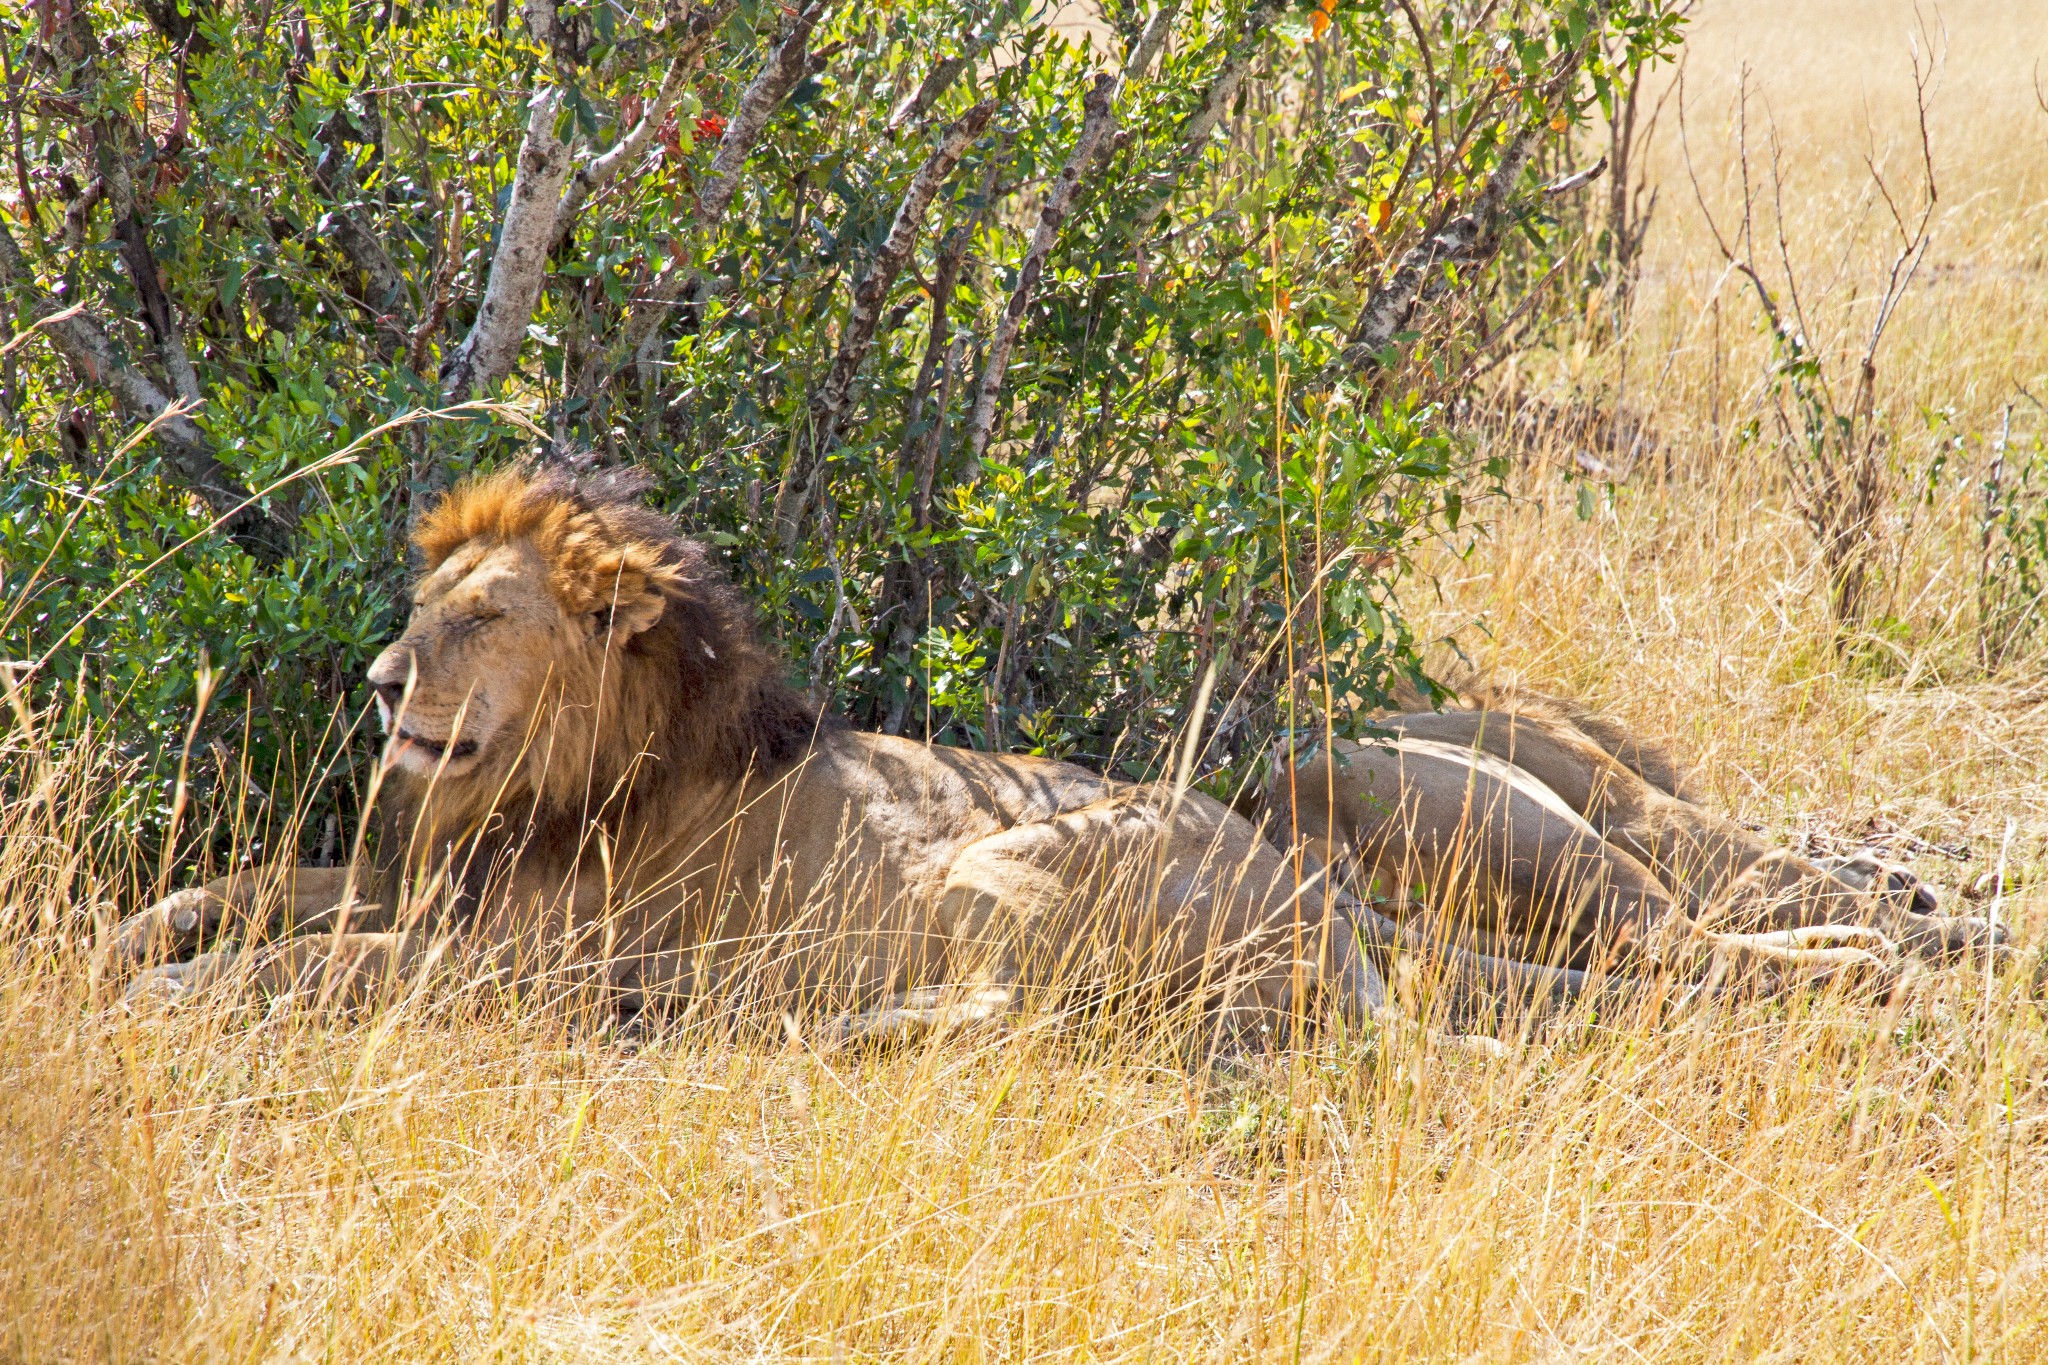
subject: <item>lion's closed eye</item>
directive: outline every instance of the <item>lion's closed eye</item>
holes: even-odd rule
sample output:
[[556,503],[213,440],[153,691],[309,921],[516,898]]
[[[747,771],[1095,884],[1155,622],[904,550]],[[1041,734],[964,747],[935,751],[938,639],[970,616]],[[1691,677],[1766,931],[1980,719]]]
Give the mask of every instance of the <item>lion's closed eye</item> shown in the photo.
[[484,626],[501,618],[503,613],[495,609],[483,608],[450,619],[446,628],[450,636],[458,639],[471,635]]

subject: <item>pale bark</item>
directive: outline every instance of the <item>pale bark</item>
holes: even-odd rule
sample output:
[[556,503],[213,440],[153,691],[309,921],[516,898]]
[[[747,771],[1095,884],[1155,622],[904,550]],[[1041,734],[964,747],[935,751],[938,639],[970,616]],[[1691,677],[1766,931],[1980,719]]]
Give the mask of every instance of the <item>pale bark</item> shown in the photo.
[[[1276,0],[1267,0],[1248,14],[1243,32],[1227,52],[1200,104],[1182,124],[1176,153],[1151,194],[1135,216],[1131,237],[1142,240],[1169,206],[1186,169],[1200,158],[1225,112],[1234,101],[1270,27],[1284,7]],[[1149,66],[1159,44],[1163,44],[1166,25],[1161,25],[1157,33],[1149,26],[1128,69],[1134,74]],[[1164,5],[1154,22],[1171,13]]]
[[1356,371],[1373,366],[1408,323],[1423,292],[1446,266],[1473,261],[1491,240],[1510,193],[1532,159],[1539,143],[1535,126],[1526,126],[1511,138],[1486,185],[1468,212],[1450,220],[1440,230],[1402,255],[1395,268],[1369,296],[1342,352],[1345,368]]
[[964,54],[939,60],[920,82],[920,86],[895,107],[885,127],[885,133],[892,138],[904,127],[923,118],[958,76],[971,65],[971,54]]
[[564,185],[571,167],[570,148],[554,131],[565,96],[559,84],[537,88],[529,103],[529,118],[485,293],[470,333],[443,366],[442,391],[445,401],[460,402],[501,382],[513,369],[545,282],[547,257],[555,239],[556,218]]
[[856,287],[831,368],[810,406],[810,432],[793,460],[779,499],[776,518],[779,537],[785,548],[793,544],[803,516],[818,462],[827,455],[835,442],[855,378],[870,349],[887,295],[912,253],[933,199],[964,153],[985,128],[996,110],[993,98],[974,107],[945,130],[937,145],[912,177],[876,257]]
[[1119,74],[1120,84],[1144,78],[1162,51],[1177,16],[1178,0],[1161,0],[1126,60]]
[[[1410,322],[1420,302],[1443,284],[1445,266],[1478,263],[1495,250],[1512,194],[1540,147],[1557,101],[1567,96],[1587,55],[1583,47],[1561,54],[1554,72],[1543,82],[1537,107],[1509,137],[1485,185],[1465,213],[1449,220],[1424,241],[1409,249],[1368,297],[1339,358],[1320,378],[1372,369]],[[1574,188],[1567,180],[1561,189]]]
[[320,224],[320,236],[332,242],[359,277],[355,294],[375,317],[378,352],[388,358],[396,353],[406,320],[401,311],[407,297],[404,278],[379,237],[350,203],[356,192],[354,173],[345,148],[346,132],[335,115],[314,136],[323,148],[312,169],[313,184],[331,204]]
[[963,53],[937,61],[920,82],[918,87],[893,109],[885,126],[885,135],[892,139],[904,128],[925,118],[961,74],[973,67],[984,55],[1007,25],[1002,18],[997,18],[967,42]]
[[793,15],[779,43],[743,95],[726,128],[699,193],[696,217],[700,225],[710,226],[720,222],[739,185],[744,165],[772,115],[801,81],[815,71],[808,48],[810,36],[829,8],[830,0],[814,0]]
[[995,330],[977,388],[967,436],[972,458],[979,460],[987,447],[1006,372],[1030,299],[1085,175],[1114,125],[1112,102],[1116,78],[1098,74],[1083,104],[1084,119],[1074,147],[1050,185],[1015,284]]
[[951,125],[910,182],[894,216],[890,230],[868,271],[856,286],[849,313],[830,372],[812,409],[813,428],[821,444],[834,437],[856,374],[870,348],[886,296],[911,255],[934,197],[963,154],[988,125],[997,105],[992,98],[976,106]]
[[683,45],[670,62],[661,85],[635,125],[606,152],[577,167],[564,190],[556,215],[555,243],[558,247],[570,234],[586,200],[616,177],[620,170],[642,155],[677,102],[706,45],[732,10],[737,0],[721,0],[693,16]]

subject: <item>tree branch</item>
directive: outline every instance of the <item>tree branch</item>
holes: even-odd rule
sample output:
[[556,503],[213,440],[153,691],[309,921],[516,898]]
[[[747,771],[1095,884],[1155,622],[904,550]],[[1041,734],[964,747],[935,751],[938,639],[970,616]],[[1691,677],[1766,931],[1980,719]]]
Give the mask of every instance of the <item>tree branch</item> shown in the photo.
[[281,560],[289,544],[289,527],[254,506],[237,509],[250,495],[220,463],[205,432],[181,410],[164,415],[174,403],[147,375],[122,362],[101,326],[80,308],[61,308],[43,289],[10,232],[0,223],[0,284],[26,305],[38,328],[67,360],[81,383],[106,390],[130,419],[147,422],[161,417],[154,434],[170,463],[187,486],[215,513],[228,515],[222,526],[238,544],[265,563]]
[[[1244,30],[1229,49],[1215,77],[1195,111],[1182,124],[1177,150],[1152,196],[1146,200],[1133,220],[1132,239],[1143,239],[1167,208],[1187,167],[1199,158],[1227,108],[1235,99],[1252,60],[1258,54],[1267,30],[1284,8],[1280,0],[1266,0],[1247,15]],[[1127,66],[1127,75],[1141,72],[1153,59],[1170,26],[1171,5],[1163,5],[1142,37],[1133,61]]]
[[740,181],[741,172],[770,117],[801,81],[823,66],[814,66],[807,46],[812,33],[827,11],[832,0],[813,0],[790,18],[781,40],[743,95],[722,136],[699,193],[696,218],[701,227],[720,223]]
[[991,98],[974,107],[947,128],[940,141],[911,180],[900,203],[889,232],[870,267],[854,290],[852,305],[831,370],[812,409],[813,428],[822,442],[834,435],[855,376],[870,347],[883,302],[913,250],[933,198],[969,146],[981,135],[995,112],[997,102]]
[[[810,54],[807,46],[811,34],[828,9],[831,0],[815,0],[789,20],[779,40],[744,93],[726,127],[698,196],[694,220],[701,233],[717,227],[738,187],[738,177],[773,112],[804,78],[819,71],[831,52]],[[660,327],[676,304],[699,289],[699,272],[682,270],[673,258],[629,311],[616,344],[594,361],[602,368],[590,387],[631,360],[641,368],[643,380],[650,380],[654,353],[660,342]]]
[[[529,100],[529,119],[485,292],[471,331],[443,366],[442,392],[446,401],[460,401],[500,383],[512,371],[545,282],[547,257],[554,243],[558,209],[571,163],[570,148],[554,131],[565,98],[561,84],[540,84]],[[529,23],[552,34],[553,5],[541,0],[529,7]]]
[[943,59],[933,65],[916,89],[893,109],[883,132],[892,139],[902,128],[923,117],[971,62],[975,50],[971,48],[969,53]]
[[925,117],[960,75],[974,65],[990,47],[1007,22],[1007,16],[999,13],[980,33],[969,39],[961,53],[936,62],[911,94],[903,99],[892,111],[884,129],[885,136],[893,139],[903,128]]
[[658,91],[632,129],[623,135],[610,150],[578,166],[566,185],[555,217],[554,246],[558,249],[570,236],[584,203],[643,152],[673,108],[707,44],[734,7],[736,0],[720,0],[711,6],[696,12],[692,17],[685,41],[670,63]]
[[121,263],[135,290],[145,324],[177,399],[196,404],[201,397],[197,376],[184,346],[176,311],[162,283],[159,267],[149,246],[125,150],[137,140],[136,132],[121,113],[108,113],[90,125],[90,147],[110,213],[112,233]]
[[351,291],[373,317],[377,354],[387,361],[398,352],[406,319],[400,314],[407,295],[405,280],[377,234],[351,205],[356,193],[354,167],[345,146],[356,133],[339,110],[314,133],[314,143],[321,149],[310,173],[314,186],[330,204],[318,227],[319,236],[333,243],[358,276]]
[[1127,57],[1119,75],[1120,86],[1145,77],[1163,49],[1177,14],[1178,0],[1161,0]]
[[468,202],[467,192],[458,191],[448,200],[444,238],[438,264],[430,286],[427,307],[410,339],[407,352],[409,366],[417,374],[426,377],[430,348],[445,319],[452,297],[453,284],[463,261],[463,222]]
[[1382,353],[1407,324],[1422,293],[1445,265],[1473,260],[1483,242],[1489,239],[1510,191],[1534,157],[1538,144],[1538,125],[1532,122],[1514,134],[1471,210],[1450,220],[1438,231],[1402,255],[1395,268],[1369,296],[1346,343],[1342,358],[1344,369],[1358,372],[1376,366]]
[[[1475,262],[1491,252],[1512,194],[1539,149],[1555,102],[1567,95],[1587,54],[1583,45],[1570,51],[1541,88],[1539,104],[1509,139],[1484,187],[1466,212],[1446,222],[1425,240],[1403,253],[1392,272],[1369,294],[1338,361],[1320,377],[1328,380],[1337,372],[1360,372],[1376,367],[1386,350],[1409,323],[1419,302],[1438,280],[1445,265]],[[1560,192],[1573,188],[1569,178],[1556,187]]]
[[786,548],[794,543],[818,460],[828,453],[836,439],[853,381],[871,346],[885,298],[914,249],[931,202],[964,153],[987,126],[997,106],[991,98],[972,108],[948,128],[907,186],[886,238],[866,273],[857,284],[832,365],[810,407],[810,433],[800,447],[778,501],[778,534]]
[[1114,124],[1112,98],[1117,80],[1108,74],[1100,74],[1083,102],[1084,119],[1074,147],[1049,187],[1031,240],[1006,307],[998,320],[977,389],[967,435],[972,458],[979,461],[986,449],[1005,375],[1032,294],[1059,235],[1081,181]]

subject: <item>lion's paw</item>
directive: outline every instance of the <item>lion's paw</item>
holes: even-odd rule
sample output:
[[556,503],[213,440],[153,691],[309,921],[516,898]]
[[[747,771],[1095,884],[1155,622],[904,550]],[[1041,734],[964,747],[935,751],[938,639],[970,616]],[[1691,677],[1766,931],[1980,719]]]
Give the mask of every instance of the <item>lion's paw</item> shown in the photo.
[[1014,1000],[1013,992],[1006,986],[992,985],[957,991],[928,987],[906,992],[890,1005],[855,1013],[841,1015],[829,1021],[818,1036],[822,1048],[830,1050],[854,1045],[884,1049],[971,1027],[987,1025],[1002,1018]]
[[138,975],[125,992],[124,1001],[129,1007],[141,1009],[181,1004],[189,1000],[218,981],[230,956],[224,953],[204,953],[186,961],[170,963],[151,968]]
[[1862,891],[1876,893],[1895,903],[1901,908],[1915,914],[1932,915],[1939,913],[1939,900],[1932,888],[1907,866],[1881,858],[1875,852],[1865,849],[1846,855],[1815,859],[1817,864],[1837,880]]
[[2005,925],[1989,917],[1958,914],[1938,917],[1939,948],[1942,956],[1980,961],[1987,955],[1994,964],[2009,958],[2011,954],[2009,931]]
[[119,973],[132,972],[177,956],[197,946],[207,932],[219,922],[218,905],[204,888],[189,888],[174,893],[121,921],[113,932],[105,954],[110,968]]
[[1487,1062],[1509,1059],[1516,1055],[1516,1048],[1488,1035],[1440,1033],[1434,1041],[1435,1050],[1441,1055],[1470,1061]]

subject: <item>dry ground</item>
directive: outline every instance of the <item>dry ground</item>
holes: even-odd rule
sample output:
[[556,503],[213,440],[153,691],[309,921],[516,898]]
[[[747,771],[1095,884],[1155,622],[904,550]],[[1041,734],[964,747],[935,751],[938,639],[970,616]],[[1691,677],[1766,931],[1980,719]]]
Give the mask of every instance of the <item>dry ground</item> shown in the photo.
[[[90,1011],[62,953],[0,984],[0,1358],[387,1359],[831,1359],[2039,1360],[2048,1357],[2048,994],[2033,963],[1995,983],[1961,971],[1881,1015],[1834,997],[1706,1014],[1666,1027],[1610,1020],[1559,1036],[1550,1059],[1487,1065],[1426,1060],[1403,1047],[1279,1060],[1204,1077],[1167,1059],[1008,1037],[826,1064],[796,1044],[704,1042],[627,1052],[530,1022],[484,1032],[409,1014],[347,1027],[185,1015],[168,1024]],[[1908,470],[1932,457],[1920,407],[1949,407],[1963,442],[1931,504],[1898,513],[1895,618],[1862,649],[1836,649],[1810,549],[1763,452],[1739,438],[1766,352],[1750,301],[1722,280],[1671,136],[1659,143],[1663,197],[1628,362],[1594,351],[1532,382],[1626,396],[1663,434],[1673,474],[1581,496],[1539,461],[1491,536],[1415,599],[1437,626],[1484,620],[1464,637],[1482,666],[1586,695],[1700,756],[1716,801],[1788,839],[1883,838],[1949,891],[2000,863],[2038,872],[2048,845],[2048,693],[2038,653],[1987,678],[1975,664],[1972,476],[2015,385],[2048,395],[2048,117],[2034,103],[2032,65],[2048,56],[2048,5],[1982,0],[1941,8],[1952,39],[1934,118],[1945,211],[1928,271],[1905,305],[1883,361],[1882,390]],[[1689,56],[1687,133],[1708,202],[1729,203],[1733,74],[1745,60],[1788,145],[1787,238],[1828,289],[1828,315],[1854,323],[1884,258],[1863,153],[1907,175],[1907,5],[1846,0],[1706,0]],[[64,834],[9,842],[0,871],[17,905],[65,873]],[[2003,905],[2033,944],[2048,934],[2042,895],[2026,890]]]

